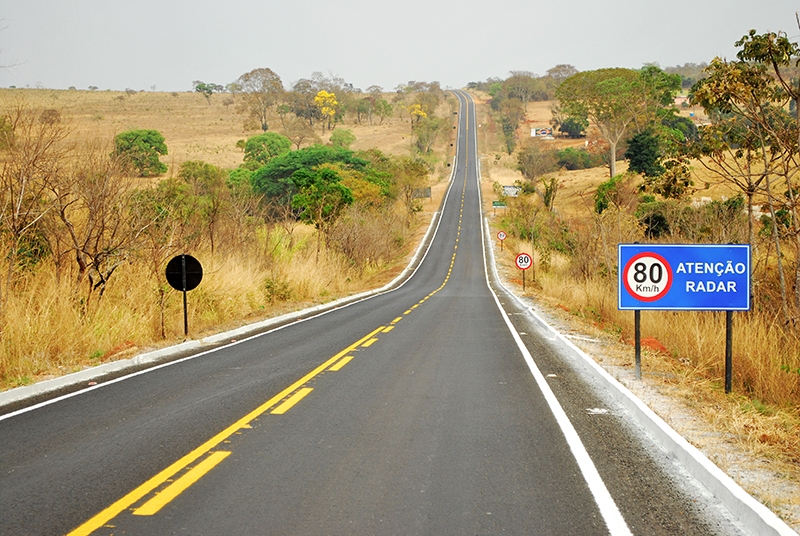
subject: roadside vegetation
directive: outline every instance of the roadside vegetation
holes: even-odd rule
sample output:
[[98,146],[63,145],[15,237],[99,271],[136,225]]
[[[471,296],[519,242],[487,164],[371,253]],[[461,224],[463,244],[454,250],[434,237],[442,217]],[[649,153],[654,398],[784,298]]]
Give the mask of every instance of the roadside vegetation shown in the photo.
[[195,80],[193,93],[20,90],[0,90],[0,302],[0,388],[8,388],[76,370],[183,338],[180,294],[168,287],[163,271],[169,258],[187,252],[202,261],[204,282],[189,294],[190,337],[382,285],[401,269],[433,205],[416,195],[419,188],[436,187],[448,176],[453,101],[434,83],[410,83],[388,93],[375,86],[365,93],[339,80],[316,74],[287,90],[273,71],[258,68],[226,87]]
[[[755,454],[774,461],[774,469],[796,484],[800,479],[800,228],[797,215],[798,171],[798,47],[783,34],[751,32],[738,42],[739,56],[732,62],[716,58],[708,64],[664,70],[654,64],[638,69],[603,69],[572,74],[552,86],[552,92],[541,94],[543,102],[527,101],[508,92],[509,81],[518,84],[519,72],[507,79],[475,84],[490,106],[481,150],[490,157],[483,167],[484,177],[495,186],[486,199],[504,201],[508,208],[493,211],[492,226],[509,234],[501,261],[514,281],[521,279],[512,263],[516,252],[531,253],[536,261],[528,274],[528,293],[585,321],[607,337],[632,345],[633,314],[617,309],[617,243],[748,243],[752,245],[752,311],[734,314],[733,394],[724,395],[725,313],[695,312],[643,312],[644,379],[683,394],[685,402]],[[553,138],[529,137],[530,129],[549,126],[555,130]],[[633,368],[632,348],[616,362],[619,367]],[[501,185],[519,185],[520,196],[504,197]],[[507,128],[508,110],[525,110]],[[761,493],[762,501],[779,500]]]

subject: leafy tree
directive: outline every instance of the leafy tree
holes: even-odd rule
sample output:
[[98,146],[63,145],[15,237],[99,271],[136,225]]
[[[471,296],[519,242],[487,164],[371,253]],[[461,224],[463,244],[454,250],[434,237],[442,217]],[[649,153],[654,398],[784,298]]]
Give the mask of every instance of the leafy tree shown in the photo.
[[567,117],[581,118],[586,117],[594,122],[608,146],[610,174],[616,176],[617,145],[625,138],[630,127],[638,134],[661,123],[662,118],[674,112],[673,96],[680,87],[680,76],[669,75],[656,66],[647,66],[639,71],[617,68],[583,72],[569,77],[559,87],[556,94]]
[[631,104],[634,99],[634,83],[638,77],[638,72],[628,69],[610,68],[578,73],[566,79],[559,87],[556,94],[565,113],[571,117],[588,117],[596,124],[604,139],[609,145],[609,153],[610,173],[612,177],[616,175],[616,156],[618,143],[623,140],[634,117],[631,111]]
[[601,166],[603,163],[602,159],[581,148],[568,147],[556,152],[556,166],[559,168],[564,168],[568,170],[575,170],[586,169]]
[[428,176],[430,169],[426,162],[420,159],[407,156],[403,156],[396,159],[392,162],[393,187],[396,192],[396,196],[402,200],[406,209],[407,219],[407,223],[410,223],[412,216],[422,208],[418,199],[414,198],[413,193],[415,189],[426,187],[428,183]]
[[244,161],[247,168],[253,170],[267,163],[275,157],[288,153],[291,149],[291,140],[285,136],[272,132],[265,132],[265,133],[248,138],[244,145]]
[[389,117],[393,114],[393,105],[384,99],[380,99],[376,101],[374,108],[375,113],[380,119],[380,124],[382,124],[385,119]]
[[[794,181],[798,170],[798,143],[800,132],[796,106],[794,118],[787,112],[791,102],[800,98],[800,87],[783,72],[791,63],[795,62],[800,50],[784,33],[769,32],[761,35],[752,30],[735,44],[742,49],[737,54],[738,61],[729,62],[716,57],[706,69],[708,76],[693,87],[692,100],[720,118],[712,124],[701,128],[698,141],[690,146],[695,152],[708,157],[708,163],[701,161],[709,169],[743,190],[748,202],[748,214],[752,215],[752,198],[759,188],[763,188],[772,221],[778,221],[781,200],[775,191],[775,181],[781,179],[785,182],[796,249],[800,249],[800,224],[797,213]],[[792,321],[788,308],[787,287],[779,226],[773,225],[771,229],[775,250],[784,318],[787,323]],[[795,263],[795,288],[794,307],[800,309],[800,263]],[[749,240],[753,240],[752,216],[749,220]]]
[[445,119],[434,117],[422,117],[412,127],[412,132],[414,139],[414,147],[419,153],[427,155],[432,151],[432,148],[438,136],[447,124]]
[[321,117],[320,109],[315,105],[315,98],[318,91],[312,81],[307,79],[301,79],[292,87],[292,91],[289,96],[289,104],[292,112],[298,117],[302,118],[307,121],[308,125],[313,127],[315,121],[319,120]]
[[246,114],[249,120],[260,127],[265,133],[268,129],[268,123],[273,108],[277,103],[284,91],[280,77],[269,68],[260,68],[241,75],[235,83],[235,87],[242,97],[239,107],[239,111]]
[[[352,192],[345,186],[341,184],[341,177],[332,169],[326,168],[315,170],[301,169],[292,174],[291,181],[297,190],[292,199],[292,207],[298,210],[301,221],[314,225],[320,234],[327,237],[329,230],[344,208],[353,202]],[[320,242],[318,239],[317,250],[317,261],[320,248]]]
[[136,172],[138,176],[145,177],[153,175],[159,175],[167,171],[168,167],[159,160],[159,156],[169,154],[162,134],[155,130],[131,130],[119,134],[115,137],[113,157],[119,159],[125,167]]
[[422,119],[427,117],[428,115],[427,113],[419,103],[412,103],[407,109],[412,122],[418,122]]
[[290,180],[293,174],[302,169],[311,170],[323,164],[339,162],[350,168],[360,170],[365,170],[369,162],[358,157],[350,150],[320,145],[310,147],[290,152],[274,158],[252,174],[253,190],[266,196],[284,203],[289,203],[296,192],[296,184]]
[[197,80],[193,82],[194,91],[203,94],[207,101],[210,106],[210,99],[211,95],[215,92],[220,92],[224,91],[224,87],[218,84],[211,83],[207,83]]
[[349,149],[351,144],[357,139],[349,129],[343,129],[339,128],[332,133],[330,137],[330,141],[333,147],[337,147],[347,149]]
[[644,131],[632,137],[629,141],[625,156],[629,161],[629,170],[643,175],[647,177],[655,177],[664,173],[665,169],[660,162],[662,155],[660,149],[658,137],[651,131]]
[[595,209],[596,214],[600,214],[612,205],[619,207],[624,203],[624,187],[626,184],[626,179],[625,175],[616,175],[605,182],[600,184],[597,189],[594,197]]
[[584,118],[568,117],[562,121],[559,126],[559,130],[564,133],[570,138],[580,138],[585,136],[585,132],[589,125],[588,118]]

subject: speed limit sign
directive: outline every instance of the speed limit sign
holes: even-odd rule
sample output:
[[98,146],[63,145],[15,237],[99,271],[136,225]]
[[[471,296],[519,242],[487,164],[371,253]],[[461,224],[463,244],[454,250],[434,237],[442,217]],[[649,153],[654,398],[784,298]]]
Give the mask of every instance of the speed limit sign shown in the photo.
[[662,256],[653,252],[644,252],[632,257],[623,268],[622,281],[628,293],[636,299],[646,302],[657,301],[667,293],[672,285],[673,279],[673,271],[667,260]]
[[533,262],[532,258],[529,254],[525,253],[521,253],[516,256],[515,263],[519,269],[524,271],[530,268]]
[[507,236],[505,232],[504,231],[500,231],[497,233],[497,237],[501,242],[505,240]]

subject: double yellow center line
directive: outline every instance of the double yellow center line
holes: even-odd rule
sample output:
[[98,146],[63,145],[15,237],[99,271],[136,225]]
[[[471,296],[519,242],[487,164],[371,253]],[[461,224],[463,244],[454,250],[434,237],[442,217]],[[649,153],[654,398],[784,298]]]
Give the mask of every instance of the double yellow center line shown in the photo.
[[[129,509],[153,492],[163,486],[177,475],[183,473],[148,500],[133,510],[133,514],[139,516],[152,516],[229,456],[231,452],[214,449],[242,430],[251,428],[251,422],[268,412],[278,415],[285,413],[314,390],[304,385],[327,370],[338,371],[353,359],[352,353],[359,347],[367,348],[378,341],[377,334],[390,332],[403,317],[396,317],[389,325],[379,327],[335,355],[243,417],[208,440],[70,532],[67,536],[79,536],[88,535],[101,528],[124,511]],[[404,315],[409,314],[444,287],[448,282],[455,262],[463,215],[466,184],[465,180],[462,195],[457,238],[449,269],[442,285],[406,311]]]
[[311,371],[291,385],[216,435],[157,474],[69,533],[69,536],[89,535],[129,508],[195,462],[211,453],[205,460],[193,468],[152,499],[134,511],[134,515],[152,515],[223,460],[230,452],[217,451],[212,453],[211,451],[242,429],[251,428],[250,423],[277,405],[273,413],[284,412],[310,392],[311,388],[304,388],[304,385],[351,352],[373,339],[379,333],[385,330],[388,326],[381,326],[335,355]]

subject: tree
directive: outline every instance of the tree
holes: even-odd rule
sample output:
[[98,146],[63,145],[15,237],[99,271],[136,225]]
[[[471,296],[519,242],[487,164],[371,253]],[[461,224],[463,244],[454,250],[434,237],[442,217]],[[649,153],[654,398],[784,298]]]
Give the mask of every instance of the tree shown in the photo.
[[[291,180],[297,190],[292,200],[292,207],[298,210],[301,221],[314,225],[320,234],[327,237],[329,230],[344,208],[353,202],[353,196],[351,191],[341,183],[341,177],[329,167],[317,170],[302,169],[297,171],[292,175]],[[317,249],[317,261],[319,256],[320,242],[318,238]]]
[[635,113],[632,113],[632,103],[635,99],[635,83],[640,75],[636,71],[620,68],[610,68],[578,73],[566,79],[557,89],[556,94],[565,113],[572,117],[588,117],[595,123],[609,147],[610,176],[616,176],[616,162],[617,146],[625,137],[628,128],[635,118]]
[[337,148],[320,145],[296,150],[274,158],[253,173],[251,178],[254,190],[270,199],[276,200],[281,204],[290,204],[292,198],[297,191],[296,185],[291,179],[294,173],[302,169],[311,170],[325,163],[338,162],[355,169],[362,170],[366,168],[368,164],[366,160],[359,158],[351,151],[341,148]]
[[159,175],[167,171],[168,167],[159,160],[159,156],[169,154],[163,136],[157,130],[132,130],[118,134],[114,140],[114,149],[112,156],[120,161],[123,168],[136,172],[138,176],[143,177],[154,175]]
[[575,139],[585,137],[585,132],[589,125],[588,119],[586,118],[567,117],[559,124],[559,131],[567,135],[567,137]]
[[[787,323],[793,320],[788,310],[787,289],[784,272],[778,217],[783,201],[775,190],[775,180],[784,180],[789,203],[786,209],[791,212],[791,225],[797,248],[800,252],[800,224],[797,213],[794,181],[798,168],[798,141],[800,134],[796,105],[794,118],[787,111],[800,95],[800,89],[793,80],[787,79],[783,70],[794,61],[800,51],[796,43],[790,42],[785,34],[769,32],[760,36],[753,29],[735,44],[742,48],[737,55],[738,61],[729,62],[716,57],[705,70],[708,76],[696,83],[692,90],[692,101],[703,106],[709,113],[718,118],[713,124],[701,127],[697,141],[689,146],[690,154],[708,157],[708,162],[701,158],[701,163],[727,181],[742,189],[748,201],[749,241],[753,242],[752,197],[763,188],[770,214],[770,233],[774,241],[784,318]],[[795,308],[800,307],[800,263],[795,263]]]
[[349,149],[351,144],[357,139],[350,130],[341,128],[336,130],[331,134],[330,139],[331,145],[334,147],[338,147],[346,149]]
[[558,64],[546,72],[546,75],[551,78],[555,81],[556,85],[560,85],[563,81],[570,77],[579,72],[574,66],[567,64]]
[[267,163],[272,159],[278,156],[288,153],[291,149],[292,142],[289,138],[283,135],[272,132],[266,132],[247,139],[244,145],[244,162],[248,168],[254,170]]
[[389,117],[393,114],[393,105],[384,99],[380,99],[375,102],[374,109],[375,114],[377,114],[380,119],[380,124],[382,124],[385,119]]
[[411,217],[420,210],[419,200],[414,197],[413,193],[415,189],[426,187],[428,183],[429,166],[421,159],[407,156],[403,156],[396,159],[392,162],[391,169],[393,180],[393,188],[397,194],[394,194],[402,200],[406,209],[407,221],[410,225]]
[[140,231],[133,226],[128,208],[132,190],[130,179],[124,176],[121,157],[109,158],[107,148],[98,142],[90,142],[78,149],[77,154],[65,171],[51,185],[50,189],[54,203],[54,217],[62,224],[59,232],[51,234],[57,239],[63,240],[74,256],[78,267],[78,283],[88,281],[89,286],[84,308],[88,307],[92,295],[96,290],[101,298],[112,275],[128,258],[135,248],[136,235]]
[[518,168],[526,179],[534,183],[543,175],[556,169],[556,152],[545,148],[543,142],[536,140],[530,140],[520,151],[517,157]]
[[[328,129],[330,130],[334,116],[336,115],[339,104],[336,97],[336,94],[325,90],[320,90],[314,98],[314,102],[318,109],[321,115],[327,122]],[[325,124],[323,121],[323,132],[325,128]]]
[[1,305],[4,312],[6,303],[16,271],[24,265],[22,259],[31,258],[40,233],[43,218],[52,210],[52,201],[47,193],[58,176],[68,150],[62,144],[68,133],[63,124],[43,122],[39,120],[41,112],[24,105],[17,105],[0,116],[0,185],[0,243],[4,249],[2,257],[6,264],[6,277]]
[[308,121],[299,116],[295,116],[288,120],[284,129],[284,134],[291,140],[294,145],[296,150],[299,150],[304,142],[308,142],[309,144],[320,143],[320,138]]
[[239,111],[246,114],[249,121],[259,126],[265,133],[268,129],[268,123],[273,108],[277,103],[284,91],[280,77],[269,68],[258,68],[240,76],[236,83],[237,92],[241,93],[242,100],[239,106]]
[[224,87],[218,84],[210,83],[205,83],[199,80],[193,81],[193,86],[195,91],[203,94],[207,101],[210,106],[210,99],[211,95],[215,92],[220,92],[224,91]]
[[182,163],[178,174],[179,178],[191,186],[195,197],[195,207],[207,230],[212,255],[216,249],[218,229],[222,216],[229,202],[230,195],[227,186],[229,175],[227,171],[205,162],[199,161],[187,161]]
[[434,117],[424,117],[417,121],[412,127],[412,133],[414,137],[414,148],[422,154],[430,154],[433,145],[441,132],[447,124],[445,119]]
[[658,137],[651,131],[644,131],[634,136],[630,139],[624,156],[629,160],[629,170],[638,173],[640,173],[646,177],[653,177],[658,176],[664,173],[665,169],[660,162],[662,155],[660,149]]

